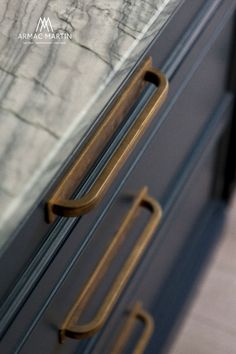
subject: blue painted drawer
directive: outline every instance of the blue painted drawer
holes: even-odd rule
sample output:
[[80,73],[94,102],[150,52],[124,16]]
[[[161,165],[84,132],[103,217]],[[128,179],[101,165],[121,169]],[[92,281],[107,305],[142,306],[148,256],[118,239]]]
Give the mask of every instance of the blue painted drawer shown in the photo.
[[[213,235],[214,231],[211,227],[211,235],[206,235],[205,231],[209,217],[218,207],[220,203],[214,196],[215,172],[219,162],[219,143],[222,133],[222,128],[230,119],[232,112],[232,101],[227,98],[222,101],[198,144],[193,151],[187,163],[185,171],[177,183],[176,190],[180,189],[182,194],[177,197],[174,190],[175,199],[165,219],[165,208],[163,221],[155,239],[147,252],[139,270],[134,276],[132,281],[109,322],[106,325],[102,333],[93,339],[85,352],[91,354],[108,354],[118,345],[120,335],[125,329],[125,325],[136,303],[140,303],[147,313],[152,316],[155,325],[153,333],[145,353],[164,353],[169,338],[173,338],[172,333],[177,317],[180,313],[188,292],[197,273],[196,267],[200,266],[199,262],[204,262],[203,254],[207,255],[214,242],[219,235],[219,231]],[[132,353],[148,323],[137,318],[136,323],[128,337],[121,354]],[[214,219],[215,226],[218,223]]]
[[[121,304],[114,308],[114,315],[109,322],[105,323],[105,331],[102,336],[101,343],[96,346],[96,353],[105,353],[104,348],[109,348],[108,343],[113,334],[117,334],[117,322],[126,308],[132,306],[138,299],[143,302],[145,308],[152,311],[152,305],[160,294],[162,286],[170,271],[181,249],[195,226],[200,214],[212,197],[215,175],[215,165],[217,153],[217,143],[225,128],[229,123],[232,110],[232,98],[230,94],[224,98],[202,133],[198,143],[194,147],[186,161],[184,170],[179,175],[174,188],[170,193],[169,198],[173,203],[163,203],[164,218],[160,228],[154,236],[153,240],[147,249],[140,270],[134,273],[134,277],[125,291],[121,295]],[[58,340],[58,331],[72,306],[76,301],[83,287],[96,267],[96,263],[102,258],[114,237],[113,229],[119,229],[122,219],[116,215],[117,205],[107,216],[104,221],[95,232],[94,237],[76,260],[59,290],[53,289],[48,300],[35,320],[34,327],[29,333],[29,338],[25,337],[26,343],[22,342],[18,353],[26,354],[31,353],[34,347],[34,354],[47,353],[66,353],[84,352],[85,348],[91,348],[99,336],[89,340],[81,340],[78,344],[76,340],[68,338],[61,345]],[[85,322],[93,317],[109,290],[140,235],[140,231],[150,218],[145,212],[132,226],[131,231],[126,234],[127,238],[122,245],[108,272],[101,281],[101,285],[94,293],[86,308],[85,315],[81,320]],[[129,195],[129,180],[120,194],[118,206],[126,205],[126,212],[132,204]],[[30,308],[41,302],[37,297],[40,292],[36,290],[29,301],[27,306],[20,316],[18,322],[29,313]],[[56,276],[57,270],[53,267],[45,276],[41,286],[41,294],[46,293],[53,275]],[[129,177],[130,182],[136,178],[135,174]],[[96,238],[99,233],[102,243]],[[11,330],[15,332],[14,325]],[[115,328],[111,329],[114,324]]]
[[[3,280],[0,292],[1,299],[7,298],[10,302],[9,294],[13,287],[18,281],[20,276],[30,267],[34,267],[37,262],[45,256],[49,263],[49,258],[46,254],[51,248],[51,260],[64,241],[73,223],[65,223],[62,217],[56,225],[48,225],[45,221],[45,212],[44,207],[51,194],[60,179],[58,175],[43,196],[36,204],[31,214],[25,222],[12,238],[14,239],[11,245],[1,257],[0,265],[0,276]],[[225,9],[231,5],[232,1],[228,0],[226,4],[219,0],[215,1],[209,0],[207,2],[200,0],[193,3],[186,1],[168,24],[161,34],[155,40],[145,55],[153,54],[155,67],[159,67],[167,64],[168,60],[176,45],[178,45],[180,38],[185,36],[186,28],[189,29],[189,24],[194,18],[199,24],[198,29],[200,34],[206,24],[211,18],[214,12],[220,4],[222,8],[220,12],[224,13]],[[180,50],[182,57],[182,61],[191,49],[191,46],[185,46]],[[88,217],[93,224],[101,213],[101,208],[99,211]],[[18,267],[15,267],[10,260],[13,253]],[[4,272],[1,274],[1,270],[8,268],[8,278],[4,277]],[[83,226],[83,234],[90,232],[88,227]],[[193,39],[189,33],[193,45],[196,41],[197,35]],[[196,15],[204,4],[204,9],[201,10],[201,14]],[[20,247],[22,243],[27,244],[27,248]],[[75,156],[68,158],[68,166],[70,162],[69,159],[73,160]],[[24,285],[20,284],[15,292],[19,293],[19,287]],[[176,67],[173,63],[167,67]],[[171,41],[165,40],[171,36]],[[60,171],[61,177],[65,171]],[[85,224],[89,225],[85,217]],[[62,233],[65,237],[59,237]],[[208,40],[205,37],[204,41]],[[25,275],[24,279],[28,278]],[[131,159],[131,166],[133,162]],[[172,91],[175,92],[176,88]],[[67,166],[63,169],[66,170]]]

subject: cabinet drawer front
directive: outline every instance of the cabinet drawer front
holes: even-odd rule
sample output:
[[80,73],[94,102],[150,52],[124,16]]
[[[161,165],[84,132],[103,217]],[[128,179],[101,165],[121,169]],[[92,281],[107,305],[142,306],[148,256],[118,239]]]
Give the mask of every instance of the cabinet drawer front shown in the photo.
[[[111,320],[115,325],[116,320],[127,307],[131,307],[137,302],[142,301],[145,309],[153,311],[152,305],[161,291],[162,285],[167,277],[178,254],[191,233],[203,209],[212,198],[212,189],[215,176],[215,159],[217,154],[216,145],[223,130],[229,122],[232,110],[232,96],[226,96],[208,124],[201,137],[200,141],[195,147],[189,158],[182,178],[177,183],[173,192],[177,200],[165,215],[165,209],[161,228],[156,234],[151,245],[141,260],[142,265],[135,274],[125,291],[120,294],[121,305],[116,306],[113,310],[114,315]],[[84,285],[90,277],[96,267],[97,261],[102,257],[114,238],[114,233],[109,231],[119,228],[122,218],[117,216],[118,206],[125,205],[128,211],[132,204],[128,190],[129,180],[120,194],[116,208],[112,208],[102,224],[98,228],[94,234],[103,237],[103,245],[98,245],[98,239],[94,237],[80,256],[61,288],[53,298],[39,322],[34,329],[25,345],[18,351],[23,354],[31,353],[33,347],[36,346],[35,353],[51,353],[55,351],[59,354],[65,352],[72,353],[76,350],[83,352],[87,346],[92,346],[96,336],[91,339],[78,341],[68,338],[60,345],[58,334],[66,317],[82,292]],[[110,268],[107,276],[103,279],[101,288],[93,292],[92,299],[86,309],[86,315],[84,319],[93,317],[101,305],[120,271],[123,263],[129,255],[140,233],[140,229],[147,220],[147,214],[135,221],[135,224],[126,236],[127,238],[122,245],[115,263]],[[103,342],[107,344],[112,332],[118,334],[115,329],[111,331],[110,316],[104,324],[105,332]],[[43,287],[48,287],[50,281],[50,274],[48,278]],[[130,182],[137,177],[135,173],[129,177]],[[31,304],[36,300],[32,295]],[[104,344],[101,344],[103,348],[101,354],[104,349]],[[145,165],[145,160],[141,163]],[[43,337],[44,341],[39,340]]]
[[[214,198],[214,193],[213,189],[218,161],[219,145],[222,135],[222,122],[230,122],[230,117],[232,113],[232,103],[229,107],[227,103],[223,110],[219,109],[217,113],[221,115],[220,119],[211,134],[207,134],[210,140],[205,140],[197,154],[190,159],[189,164],[195,164],[195,168],[190,177],[185,183],[181,194],[172,207],[167,218],[164,218],[156,238],[153,242],[146,255],[139,270],[135,275],[133,280],[120,302],[118,307],[100,335],[90,345],[87,354],[109,354],[118,343],[123,326],[128,319],[133,307],[137,302],[141,303],[143,308],[154,318],[154,330],[149,345],[144,353],[161,353],[164,346],[168,340],[176,320],[176,312],[179,314],[186,298],[186,293],[189,289],[187,284],[192,278],[191,273],[196,266],[198,254],[200,258],[203,251],[200,247],[205,247],[207,242],[202,239],[206,236],[204,232],[207,218],[217,202]],[[137,327],[127,340],[127,345],[121,354],[132,353],[139,338],[141,328]],[[189,245],[196,245],[195,249]],[[192,252],[188,255],[187,251]],[[178,297],[177,301],[174,296]]]
[[[192,146],[195,144],[208,121],[227,90],[228,65],[231,43],[231,36],[233,23],[231,19],[225,26],[216,40],[215,35],[219,29],[210,37],[206,47],[196,47],[183,64],[179,71],[170,83],[169,95],[164,110],[163,115],[156,117],[156,125],[150,129],[148,139],[150,139],[150,144],[143,154],[142,159],[146,163],[138,163],[134,169],[137,177],[130,182],[129,189],[136,188],[143,181],[147,181],[151,192],[157,199],[163,203],[167,201],[169,191],[175,177],[182,165]],[[200,53],[197,62],[193,60],[195,50]],[[156,171],[156,175],[150,177],[152,169]],[[189,68],[189,59],[193,65]],[[149,135],[154,136],[151,140]],[[223,52],[227,56],[222,56]]]

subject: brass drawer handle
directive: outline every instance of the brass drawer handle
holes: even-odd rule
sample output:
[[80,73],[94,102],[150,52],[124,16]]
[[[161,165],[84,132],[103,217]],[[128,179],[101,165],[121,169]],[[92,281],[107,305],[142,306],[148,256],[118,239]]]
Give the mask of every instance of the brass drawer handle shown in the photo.
[[110,354],[122,354],[125,346],[132,332],[135,325],[135,321],[137,320],[141,321],[144,325],[144,330],[142,335],[138,341],[134,350],[131,354],[142,354],[145,350],[150,338],[153,333],[154,329],[154,322],[152,316],[145,311],[142,306],[139,302],[134,306],[129,315],[129,317],[116,341],[115,345]]
[[[151,66],[151,58],[148,58],[131,80],[130,83],[116,101],[112,109],[101,123],[96,132],[88,141],[76,162],[60,184],[47,204],[47,221],[50,223],[54,221],[57,215],[68,217],[74,217],[79,216],[88,212],[95,207],[102,198],[108,188],[141,137],[155,114],[165,101],[168,90],[168,82],[164,74]],[[155,85],[157,89],[144,108],[116,150],[113,156],[106,165],[101,174],[87,194],[83,196],[78,200],[72,200],[68,199],[91,167],[94,161],[94,157],[99,156],[105,145],[117,129],[131,105],[132,101],[137,98],[137,93],[141,91],[146,83],[151,83]]]
[[[66,337],[77,339],[87,338],[98,332],[100,328],[104,325],[120,295],[141,258],[153,235],[156,228],[159,224],[161,219],[162,213],[161,205],[147,194],[147,189],[145,186],[135,199],[131,208],[123,221],[121,226],[115,235],[104,255],[97,265],[95,270],[83,289],[78,299],[65,320],[59,332],[59,341],[63,342]],[[93,320],[86,324],[78,324],[78,321],[89,300],[94,293],[97,287],[109,268],[111,263],[123,241],[129,229],[137,217],[141,207],[145,207],[150,211],[151,215],[148,223],[139,237],[127,260],[122,267],[120,272],[114,281],[102,304],[96,314]]]

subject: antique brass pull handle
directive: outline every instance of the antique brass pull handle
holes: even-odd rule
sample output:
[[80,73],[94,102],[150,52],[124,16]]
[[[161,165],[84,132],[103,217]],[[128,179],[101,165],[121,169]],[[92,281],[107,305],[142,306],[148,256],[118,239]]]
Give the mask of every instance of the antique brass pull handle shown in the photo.
[[135,348],[131,354],[143,354],[151,336],[154,330],[154,323],[153,319],[142,307],[140,303],[136,303],[129,315],[129,317],[116,341],[114,348],[111,350],[111,354],[122,354],[123,350],[132,332],[135,325],[135,321],[140,320],[144,325],[144,330],[142,335],[138,341]]
[[[148,126],[157,110],[161,107],[165,100],[168,92],[168,82],[165,76],[158,70],[151,66],[151,58],[149,58],[140,68],[131,80],[130,83],[116,101],[113,107],[106,117],[101,123],[96,132],[88,141],[76,162],[60,184],[47,204],[47,219],[49,223],[53,222],[57,215],[68,217],[74,217],[79,216],[88,212],[95,207],[102,198],[108,188]],[[83,196],[78,200],[72,200],[68,199],[71,195],[94,162],[94,156],[98,156],[104,148],[106,143],[112,136],[120,124],[131,105],[146,83],[153,83],[157,88],[155,92],[146,105],[118,147],[110,160],[106,165],[94,184],[87,194]]]
[[[130,210],[126,216],[120,228],[115,235],[104,255],[97,265],[95,270],[86,284],[78,299],[65,320],[59,332],[59,339],[61,343],[67,337],[78,339],[89,337],[96,333],[104,325],[120,295],[142,256],[153,235],[156,228],[160,222],[162,214],[162,210],[161,207],[157,201],[147,195],[147,189],[145,186],[136,198]],[[78,321],[87,303],[96,289],[100,281],[106,273],[124,238],[140,210],[140,206],[147,208],[151,214],[149,221],[136,243],[129,256],[122,267],[120,272],[114,281],[101,306],[97,312],[93,320],[86,324],[78,324]]]

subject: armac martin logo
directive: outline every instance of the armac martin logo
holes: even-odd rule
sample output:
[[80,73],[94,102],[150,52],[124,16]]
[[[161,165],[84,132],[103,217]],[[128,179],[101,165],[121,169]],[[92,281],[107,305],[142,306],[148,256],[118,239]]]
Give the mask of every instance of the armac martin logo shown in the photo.
[[73,35],[69,33],[61,30],[59,31],[55,31],[53,27],[52,23],[49,17],[40,17],[39,21],[38,22],[34,33],[21,33],[18,35],[18,39],[23,41],[24,44],[31,44],[35,43],[40,44],[65,44],[67,40],[71,40]]

